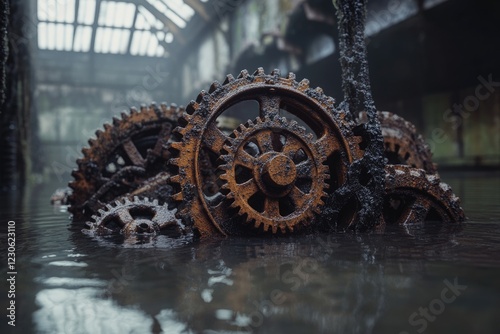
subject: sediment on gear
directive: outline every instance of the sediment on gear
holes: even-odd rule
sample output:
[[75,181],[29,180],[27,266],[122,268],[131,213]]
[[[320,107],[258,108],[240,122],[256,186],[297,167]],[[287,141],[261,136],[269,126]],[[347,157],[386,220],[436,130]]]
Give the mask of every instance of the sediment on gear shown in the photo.
[[[358,112],[365,109],[368,122],[360,124],[352,130],[362,138],[363,156],[352,163],[348,171],[348,180],[345,185],[329,197],[327,208],[323,217],[326,222],[325,226],[336,229],[339,227],[339,220],[343,220],[341,228],[350,228],[358,230],[363,230],[372,228],[380,218],[380,211],[384,190],[384,148],[382,134],[376,108],[371,93],[364,32],[366,13],[366,1],[338,0],[334,2],[337,10],[339,33],[340,59],[344,96],[344,100],[339,106],[354,122],[358,122]],[[356,211],[356,219],[351,216],[347,224],[342,216],[351,211]]]

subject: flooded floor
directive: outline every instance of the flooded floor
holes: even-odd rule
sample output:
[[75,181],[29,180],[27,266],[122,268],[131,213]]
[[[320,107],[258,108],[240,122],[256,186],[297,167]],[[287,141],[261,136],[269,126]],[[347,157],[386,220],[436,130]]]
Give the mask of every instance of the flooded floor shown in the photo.
[[[93,240],[71,226],[68,213],[49,205],[51,192],[64,183],[43,184],[26,190],[22,197],[12,194],[1,200],[0,220],[1,224],[0,243],[2,280],[0,333],[288,333],[499,333],[500,323],[500,173],[441,175],[461,199],[469,221],[459,229],[450,230],[437,227],[387,230],[384,234],[347,234],[296,236],[283,238],[249,239],[242,238],[196,242],[178,240],[173,243],[166,238],[159,237],[150,249],[116,244],[107,239]],[[8,324],[8,294],[7,221],[14,221],[16,237],[15,328]]]

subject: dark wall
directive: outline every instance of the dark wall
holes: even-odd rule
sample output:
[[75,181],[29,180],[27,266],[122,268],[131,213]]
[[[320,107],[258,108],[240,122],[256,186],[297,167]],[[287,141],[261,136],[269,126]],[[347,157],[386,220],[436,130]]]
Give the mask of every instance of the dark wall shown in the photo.
[[29,1],[3,1],[1,7],[2,23],[2,64],[4,60],[6,65],[2,67],[2,107],[0,117],[0,178],[1,190],[6,191],[18,189],[26,178],[31,166],[31,154],[32,126],[30,117],[32,102],[32,77],[30,53],[30,22]]

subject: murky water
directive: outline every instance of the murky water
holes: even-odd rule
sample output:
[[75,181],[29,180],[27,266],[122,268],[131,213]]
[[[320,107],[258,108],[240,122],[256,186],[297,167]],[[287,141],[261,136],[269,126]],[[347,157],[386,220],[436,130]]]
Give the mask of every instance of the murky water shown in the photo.
[[[155,247],[149,249],[114,245],[112,240],[93,240],[70,226],[69,214],[48,205],[51,192],[62,184],[45,184],[27,190],[22,197],[13,195],[2,199],[0,244],[2,281],[0,297],[2,307],[1,332],[38,333],[332,333],[499,333],[500,323],[500,173],[444,175],[462,201],[469,221],[460,229],[450,231],[437,228],[388,230],[385,234],[296,236],[287,238],[247,239],[241,238],[192,243],[188,239],[172,242],[165,238],[156,240]],[[16,328],[9,327],[7,315],[7,222],[11,220],[16,222]]]

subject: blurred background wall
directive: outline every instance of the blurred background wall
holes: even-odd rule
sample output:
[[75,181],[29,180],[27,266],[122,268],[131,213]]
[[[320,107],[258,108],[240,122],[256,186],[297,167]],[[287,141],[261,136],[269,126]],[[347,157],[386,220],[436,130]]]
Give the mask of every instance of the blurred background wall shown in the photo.
[[[4,0],[2,4],[2,63],[6,76],[1,118],[1,153],[0,174],[3,188],[10,189],[24,179],[38,180],[55,176],[62,184],[67,182],[83,145],[104,122],[130,107],[153,101],[185,105],[215,80],[222,81],[227,73],[236,75],[244,68],[251,72],[260,66],[269,72],[276,67],[283,73],[294,71],[299,79],[308,78],[313,86],[320,86],[340,103],[342,97],[335,9],[332,0],[30,0]],[[414,123],[430,145],[441,168],[498,168],[500,163],[500,48],[497,35],[500,6],[497,0],[372,0],[368,2],[366,32],[373,93],[378,109],[397,113]]]

